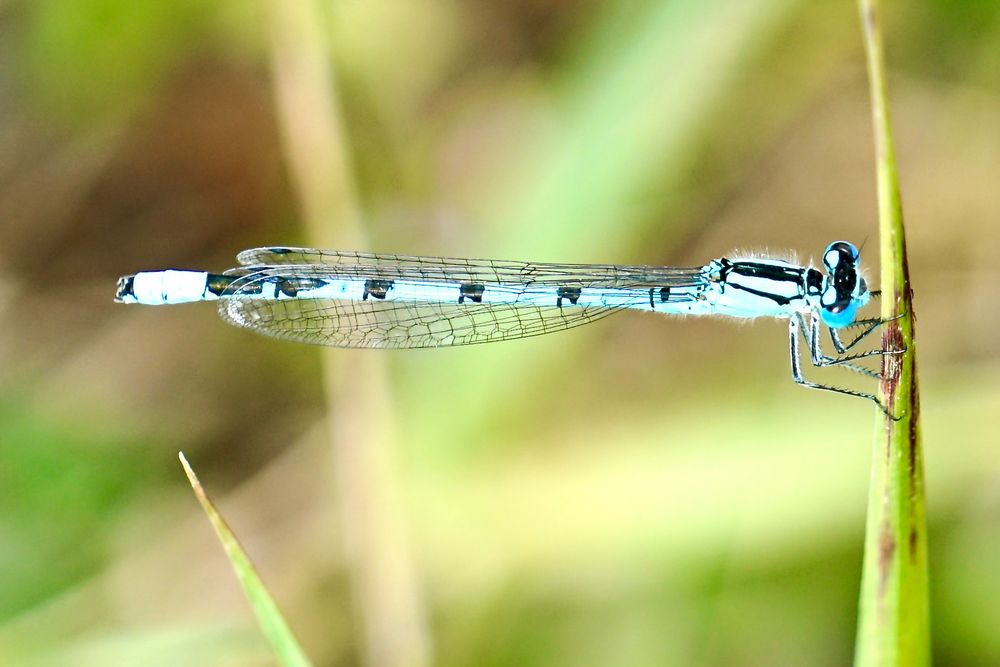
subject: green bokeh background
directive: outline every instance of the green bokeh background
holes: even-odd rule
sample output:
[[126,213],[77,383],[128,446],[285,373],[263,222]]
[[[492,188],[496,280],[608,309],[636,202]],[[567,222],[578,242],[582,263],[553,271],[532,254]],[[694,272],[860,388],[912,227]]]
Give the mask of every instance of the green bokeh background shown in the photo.
[[[239,0],[0,0],[0,663],[36,665],[271,665],[266,645],[174,457],[185,450],[318,665],[364,664],[360,625],[343,550],[319,356],[315,349],[262,339],[221,324],[210,305],[154,310],[111,303],[117,275],[161,267],[225,269],[244,246],[308,243],[276,116],[269,19],[261,4]],[[800,389],[789,382],[783,326],[623,314],[569,333],[503,344],[434,351],[337,353],[385,356],[392,386],[373,413],[392,425],[392,483],[434,665],[844,665],[852,656],[874,408],[859,401]],[[696,265],[733,249],[793,249],[804,262],[834,239],[863,242],[875,235],[875,181],[866,84],[856,6],[843,0],[626,1],[347,0],[323,5],[352,164],[371,250],[548,261]],[[1000,281],[1000,7],[994,1],[887,2],[884,18],[921,357],[935,662],[942,665],[1000,665],[1000,310],[994,288]]]

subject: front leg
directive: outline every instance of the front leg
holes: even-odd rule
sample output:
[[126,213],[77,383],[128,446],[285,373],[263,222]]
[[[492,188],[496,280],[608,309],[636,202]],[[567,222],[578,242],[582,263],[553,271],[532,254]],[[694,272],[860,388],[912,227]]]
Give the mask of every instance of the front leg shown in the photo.
[[[862,331],[853,339],[849,343],[844,343],[841,338],[838,330],[828,327],[828,331],[832,342],[838,354],[845,354],[876,330],[883,324],[903,317],[906,313],[901,313],[885,320],[878,318],[869,318],[857,320],[847,328],[862,328]],[[878,290],[869,293],[872,298],[879,298],[882,292]]]
[[[874,394],[812,382],[805,379],[802,371],[800,351],[800,328],[804,323],[804,318],[800,315],[789,317],[789,348],[792,378],[798,384],[810,388],[834,392],[866,399],[875,403],[887,415],[895,419],[886,409]],[[809,340],[808,329],[802,329],[801,334],[813,347]],[[813,361],[814,365],[821,366]]]
[[[805,379],[803,375],[799,350],[801,318],[792,315],[789,319],[789,347],[792,377],[797,384],[807,387],[866,399],[875,403],[884,414],[892,420],[897,421],[903,417],[895,417],[879,400],[874,394],[817,383]],[[807,336],[806,331],[801,331],[802,335]]]
[[876,330],[883,324],[883,320],[876,318],[856,320],[850,327],[863,327],[863,330],[853,339],[850,342],[844,343],[841,338],[839,332],[835,329],[828,327],[828,331],[834,347],[839,354],[845,354]]
[[[812,365],[819,367],[824,367],[836,365],[878,380],[881,376],[875,371],[847,362],[855,360],[883,354],[882,350],[874,350],[852,355],[837,357],[827,356],[823,351],[821,345],[821,322],[819,314],[813,311],[810,316],[808,326],[805,320],[805,316],[801,313],[795,314],[798,320],[809,346]],[[828,327],[832,336],[834,330]]]

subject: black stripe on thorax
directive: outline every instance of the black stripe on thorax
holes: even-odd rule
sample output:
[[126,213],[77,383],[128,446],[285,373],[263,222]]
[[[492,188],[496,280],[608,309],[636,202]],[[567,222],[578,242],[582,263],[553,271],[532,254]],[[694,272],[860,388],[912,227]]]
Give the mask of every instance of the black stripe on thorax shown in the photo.
[[732,262],[723,258],[721,261],[723,266],[721,276],[724,281],[732,273],[752,277],[784,282],[792,282],[800,285],[804,283],[805,268],[785,266],[749,261]]
[[[800,267],[783,266],[765,263],[749,261],[741,261],[733,262],[724,258],[720,260],[721,268],[719,280],[731,287],[760,297],[769,299],[781,306],[787,305],[794,300],[804,297],[806,292],[806,275],[807,269]],[[798,294],[790,297],[752,288],[733,282],[730,277],[733,275],[764,279],[779,282],[786,282],[795,284],[798,288]]]

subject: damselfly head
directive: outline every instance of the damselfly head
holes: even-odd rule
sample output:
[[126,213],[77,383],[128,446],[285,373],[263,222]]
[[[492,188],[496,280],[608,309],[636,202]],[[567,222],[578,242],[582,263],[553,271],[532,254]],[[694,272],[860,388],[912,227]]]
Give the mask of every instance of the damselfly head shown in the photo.
[[860,253],[854,245],[845,241],[838,241],[828,245],[821,258],[826,271],[819,300],[822,319],[827,326],[834,328],[840,328],[853,324],[858,312],[869,300],[869,291],[865,281],[860,274]]

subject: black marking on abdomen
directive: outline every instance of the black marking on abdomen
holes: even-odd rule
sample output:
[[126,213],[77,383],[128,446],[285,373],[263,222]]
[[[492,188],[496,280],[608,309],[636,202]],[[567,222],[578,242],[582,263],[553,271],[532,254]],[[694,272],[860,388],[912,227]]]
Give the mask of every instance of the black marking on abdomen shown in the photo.
[[116,293],[116,299],[123,299],[127,297],[134,297],[134,285],[135,275],[130,275],[124,277],[119,280],[118,287]]
[[312,278],[297,277],[299,278],[280,278],[277,282],[277,290],[289,297],[295,297],[299,290],[304,290],[320,288],[326,284],[324,280]]
[[206,290],[211,293],[217,296],[222,296],[227,289],[236,279],[236,277],[216,274],[208,274],[206,284]]
[[557,296],[556,305],[561,308],[563,299],[567,300],[573,305],[575,306],[582,293],[582,289],[577,287],[561,287],[563,286],[557,288]]
[[369,295],[378,299],[385,299],[389,290],[393,289],[393,281],[389,280],[367,279],[365,283],[362,300],[367,300]]
[[463,303],[466,298],[476,303],[481,303],[482,301],[486,285],[477,283],[464,283],[460,285],[460,292],[458,300],[459,305]]
[[649,291],[649,301],[651,309],[655,309],[655,302],[654,298],[656,293],[659,292],[659,300],[662,304],[668,302],[670,297],[670,287],[665,286],[658,289],[652,287]]

